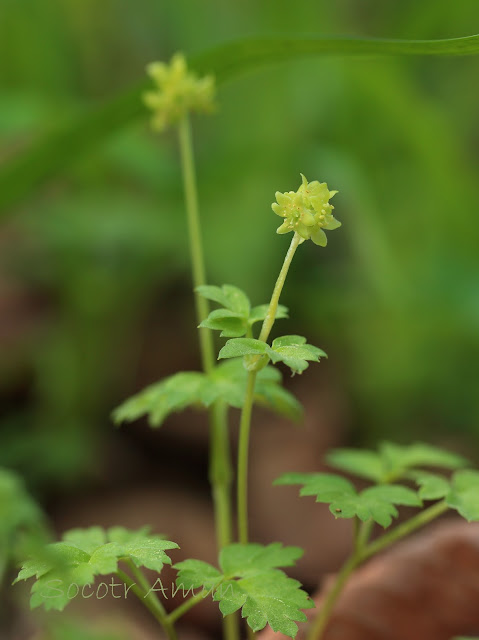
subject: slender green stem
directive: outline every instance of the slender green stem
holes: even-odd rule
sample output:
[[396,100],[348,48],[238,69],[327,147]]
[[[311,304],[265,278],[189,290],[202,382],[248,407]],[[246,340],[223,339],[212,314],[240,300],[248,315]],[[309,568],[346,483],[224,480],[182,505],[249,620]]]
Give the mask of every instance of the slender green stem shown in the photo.
[[[157,598],[151,593],[149,593],[150,587],[146,582],[146,590],[142,585],[143,580],[147,581],[141,573],[142,579],[141,583],[135,571],[135,576],[138,580],[138,583],[134,582],[133,578],[118,568],[117,575],[124,583],[149,610],[162,627],[170,640],[178,640],[173,623],[169,621],[165,610]],[[130,563],[127,564],[131,567]]]
[[362,553],[362,561],[374,555],[395,542],[407,536],[411,533],[425,525],[439,516],[446,512],[449,508],[445,501],[441,501],[434,504],[430,507],[420,512],[415,516],[394,528],[389,532],[381,536],[365,547]]
[[[219,550],[232,542],[232,520],[231,487],[233,477],[226,406],[222,402],[213,404],[210,410],[209,417],[210,430],[209,435],[210,449],[209,472],[214,507],[217,544]],[[206,274],[200,224],[197,186],[192,137],[189,116],[185,115],[179,123],[179,141],[189,235],[189,241],[192,266],[192,276],[194,288],[206,284]],[[215,355],[212,332],[204,328],[199,330],[200,347],[203,370],[208,374],[215,367]],[[238,640],[239,634],[235,616],[229,616],[222,621],[226,640]],[[198,325],[209,315],[209,305],[206,299],[195,292],[195,302]]]
[[266,342],[274,323],[280,297],[286,278],[288,271],[296,250],[299,245],[301,238],[296,232],[293,236],[290,246],[285,257],[284,262],[274,288],[267,314],[264,320],[259,338],[259,340]]
[[363,549],[369,541],[372,531],[374,527],[374,522],[372,518],[366,521],[361,523],[358,534],[357,543],[357,547],[356,547],[359,551]]
[[449,506],[442,500],[426,509],[369,544],[367,543],[373,524],[372,520],[366,521],[360,529],[357,539],[356,549],[337,575],[335,583],[326,596],[320,612],[311,625],[305,640],[320,640],[328,622],[333,609],[351,573],[359,566],[367,560],[395,542],[407,536],[416,530],[430,522],[447,511]]
[[[189,116],[185,115],[179,122],[179,137],[181,161],[189,235],[190,252],[192,263],[192,273],[194,288],[206,284],[206,278],[199,212],[197,187],[192,138]],[[211,330],[199,331],[200,345],[203,368],[208,373],[214,366],[214,351]],[[208,301],[197,293],[195,293],[196,309],[198,324],[208,316],[209,310]]]
[[321,608],[320,612],[313,622],[306,637],[306,640],[319,640],[329,620],[330,616],[338,598],[342,591],[348,579],[357,566],[359,565],[360,561],[356,554],[353,554],[343,566],[341,570],[337,575],[334,585],[327,594]]
[[205,599],[206,595],[206,591],[202,591],[186,600],[180,605],[173,610],[168,616],[168,620],[172,623],[174,623],[185,614],[192,608]]
[[216,536],[219,548],[226,546],[232,542],[232,521],[231,488],[233,476],[227,419],[227,405],[221,401],[214,403],[210,410],[210,456],[209,475],[215,509],[215,516]]
[[245,399],[241,415],[240,424],[238,458],[237,485],[238,534],[239,543],[246,544],[248,541],[248,469],[249,443],[252,409],[254,397],[254,391],[257,373],[251,370],[248,375]]
[[[257,373],[253,370],[248,374],[245,399],[241,414],[240,425],[238,458],[237,487],[238,536],[239,542],[244,544],[248,542],[248,462],[251,416],[254,397],[254,391]],[[266,342],[274,323],[280,297],[286,278],[287,274],[296,250],[301,240],[300,236],[295,233],[291,242],[275,285],[264,322],[260,333],[259,340]]]

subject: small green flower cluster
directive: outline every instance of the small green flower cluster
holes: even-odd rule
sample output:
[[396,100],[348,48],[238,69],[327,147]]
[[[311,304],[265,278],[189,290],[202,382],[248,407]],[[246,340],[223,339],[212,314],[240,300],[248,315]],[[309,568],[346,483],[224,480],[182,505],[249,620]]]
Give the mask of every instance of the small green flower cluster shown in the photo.
[[277,233],[282,234],[292,231],[297,233],[304,240],[312,239],[314,243],[320,246],[327,246],[327,237],[323,230],[333,230],[342,225],[332,215],[333,206],[328,201],[338,192],[329,190],[327,184],[314,181],[309,183],[302,173],[302,184],[296,192],[292,191],[283,193],[277,191],[275,195],[277,202],[272,204],[272,208],[275,213],[284,219],[283,224],[277,229]]
[[153,111],[152,128],[161,132],[170,125],[176,123],[189,111],[210,112],[214,110],[215,82],[213,76],[206,76],[199,79],[196,74],[188,70],[184,54],[178,53],[172,57],[169,65],[161,62],[154,62],[148,65],[147,71],[156,85],[156,90],[144,92],[143,98],[146,106]]

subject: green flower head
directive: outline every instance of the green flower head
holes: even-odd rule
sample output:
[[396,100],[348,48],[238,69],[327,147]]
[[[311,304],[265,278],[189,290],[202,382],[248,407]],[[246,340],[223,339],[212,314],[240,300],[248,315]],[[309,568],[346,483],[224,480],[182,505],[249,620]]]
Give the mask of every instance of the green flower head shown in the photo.
[[176,53],[168,64],[157,62],[150,63],[147,68],[147,72],[154,82],[156,86],[155,90],[145,92],[143,98],[146,106],[153,111],[152,126],[156,131],[162,131],[170,125],[176,123],[189,111],[210,112],[214,110],[215,81],[213,76],[206,76],[199,79],[195,73],[188,70],[184,54]]
[[328,240],[323,230],[333,230],[342,225],[332,215],[333,206],[328,201],[338,192],[329,190],[327,184],[316,181],[310,182],[301,173],[302,183],[296,192],[292,191],[283,193],[275,192],[276,202],[272,204],[272,210],[285,220],[278,229],[277,233],[282,234],[294,231],[304,240],[312,239],[314,243],[320,246],[326,246]]

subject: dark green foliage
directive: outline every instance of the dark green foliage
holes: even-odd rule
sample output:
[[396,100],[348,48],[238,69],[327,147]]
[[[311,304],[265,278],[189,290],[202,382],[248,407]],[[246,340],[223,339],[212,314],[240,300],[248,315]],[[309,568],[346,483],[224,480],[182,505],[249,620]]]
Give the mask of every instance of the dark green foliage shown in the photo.
[[219,560],[220,570],[204,562],[195,560],[187,560],[173,565],[178,569],[177,586],[184,589],[202,588],[213,594],[213,599],[218,602],[222,615],[229,615],[240,609],[249,626],[255,631],[261,630],[268,623],[274,631],[278,631],[293,638],[297,632],[295,621],[305,621],[307,616],[300,610],[315,606],[296,580],[287,577],[278,567],[292,566],[302,554],[302,550],[296,547],[283,547],[278,543],[265,546],[254,544],[232,544],[221,551]]

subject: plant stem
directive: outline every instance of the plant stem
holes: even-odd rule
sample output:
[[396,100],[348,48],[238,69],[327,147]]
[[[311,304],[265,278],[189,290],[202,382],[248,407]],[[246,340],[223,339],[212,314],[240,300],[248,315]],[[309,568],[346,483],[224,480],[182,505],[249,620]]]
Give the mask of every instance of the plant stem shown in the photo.
[[241,415],[240,424],[238,458],[237,485],[238,534],[239,543],[246,544],[248,541],[248,465],[249,443],[252,407],[254,398],[254,391],[257,373],[251,370],[248,375],[245,399]]
[[[169,621],[167,614],[162,605],[156,597],[154,597],[152,593],[148,593],[150,589],[148,583],[146,583],[147,589],[134,582],[128,574],[119,569],[116,572],[118,576],[124,583],[149,610],[162,627],[170,640],[177,640],[177,636],[173,623]],[[142,578],[146,581],[142,573]],[[127,564],[131,567],[130,563]]]
[[274,288],[267,314],[264,320],[259,338],[259,340],[266,342],[274,323],[280,297],[288,271],[296,250],[302,238],[296,233],[294,233],[290,246],[285,257],[284,262]]
[[319,614],[314,620],[306,636],[306,640],[320,640],[323,632],[329,620],[331,613],[342,590],[352,572],[359,565],[360,561],[357,555],[353,554],[343,566],[336,578],[334,585],[328,593],[325,599]]
[[320,640],[328,622],[333,609],[351,573],[359,566],[367,560],[395,542],[407,536],[411,533],[430,522],[448,510],[448,506],[445,501],[441,501],[426,509],[369,544],[367,542],[374,521],[370,520],[364,522],[357,539],[356,549],[337,575],[334,585],[325,598],[324,603],[319,614],[313,622],[306,636],[306,640]]
[[[241,415],[240,423],[237,480],[238,539],[240,543],[244,544],[248,543],[248,460],[251,417],[257,371],[250,371],[248,375],[245,399]],[[291,242],[275,285],[264,322],[260,333],[259,340],[266,342],[274,323],[280,297],[292,259],[301,240],[300,236],[295,233]]]
[[[209,478],[212,489],[217,545],[220,550],[232,542],[232,520],[231,487],[233,475],[231,459],[227,418],[227,408],[221,401],[213,405],[209,412],[209,441],[210,445],[209,460]],[[206,284],[206,274],[200,222],[193,146],[189,116],[186,114],[179,123],[178,132],[188,228],[189,242],[192,266],[192,276],[194,288]],[[212,332],[204,328],[199,330],[200,350],[203,369],[205,373],[211,372],[215,365],[215,355]],[[222,621],[226,640],[239,640],[238,626],[234,616],[229,616]],[[209,305],[206,299],[195,292],[195,301],[197,321],[199,325],[209,315]]]
[[[206,278],[199,212],[197,187],[192,138],[189,116],[185,115],[180,121],[178,126],[181,161],[189,237],[189,242],[192,265],[192,275],[194,288],[206,284]],[[210,372],[214,366],[214,351],[212,334],[210,330],[201,330],[199,334],[201,355],[204,372]],[[198,324],[209,315],[209,305],[206,299],[195,292],[196,313]]]
[[191,597],[173,610],[168,616],[168,620],[172,623],[174,623],[185,614],[192,608],[206,597],[206,593],[207,592],[203,591]]

